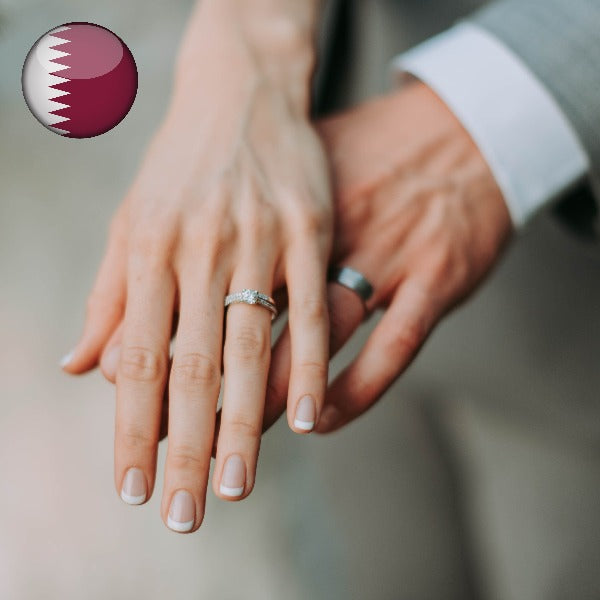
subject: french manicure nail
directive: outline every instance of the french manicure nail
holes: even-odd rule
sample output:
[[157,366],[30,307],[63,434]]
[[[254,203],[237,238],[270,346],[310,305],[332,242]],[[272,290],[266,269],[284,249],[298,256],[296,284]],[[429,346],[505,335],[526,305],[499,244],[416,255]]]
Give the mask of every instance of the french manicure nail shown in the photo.
[[142,470],[136,467],[132,467],[127,472],[124,478],[121,493],[121,498],[127,503],[131,505],[137,505],[141,504],[146,500],[147,492],[146,479]]
[[311,396],[305,395],[300,400],[297,405],[294,423],[295,428],[305,431],[310,431],[314,428],[315,416],[315,403]]
[[222,495],[232,497],[238,497],[243,494],[245,487],[245,463],[239,455],[234,454],[228,457],[224,467],[219,490]]
[[72,350],[62,357],[62,358],[59,363],[60,367],[63,368],[68,365],[71,361],[74,355],[74,350]]
[[168,527],[177,532],[187,532],[191,530],[194,524],[195,516],[195,504],[193,496],[186,490],[177,490],[173,496],[171,503],[167,521]]

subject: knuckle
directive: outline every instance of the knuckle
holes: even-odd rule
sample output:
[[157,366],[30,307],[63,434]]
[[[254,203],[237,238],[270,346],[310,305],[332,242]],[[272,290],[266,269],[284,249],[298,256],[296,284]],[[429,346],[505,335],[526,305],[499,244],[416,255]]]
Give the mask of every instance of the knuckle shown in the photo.
[[169,467],[179,471],[198,472],[202,472],[208,469],[208,459],[203,453],[201,449],[190,444],[184,444],[178,443],[169,448],[168,459]]
[[329,316],[327,303],[325,299],[320,299],[313,298],[302,301],[294,312],[298,315],[303,322],[310,326],[319,325],[323,323],[327,323]]
[[164,378],[166,371],[166,357],[163,353],[156,350],[140,346],[125,346],[122,350],[119,364],[121,376],[134,381],[151,382],[159,382]]
[[301,372],[305,372],[309,377],[311,381],[320,381],[327,380],[328,376],[328,364],[323,362],[309,360],[305,360],[300,362],[298,366]]
[[472,267],[467,256],[449,242],[443,247],[440,250],[432,261],[431,272],[436,281],[445,283],[445,285],[437,287],[440,290],[448,288],[452,288],[468,280],[472,273]]
[[191,221],[188,230],[190,237],[193,237],[195,242],[202,241],[208,246],[218,246],[232,242],[236,234],[236,229],[235,224],[229,213],[219,206],[215,207],[210,206],[199,214],[199,218]]
[[318,209],[312,209],[308,210],[305,210],[297,222],[296,229],[299,234],[306,235],[313,237],[323,232],[328,227],[329,219],[326,212]]
[[297,220],[297,227],[299,231],[312,234],[316,233],[320,233],[329,229],[333,223],[333,212],[329,204],[316,202],[312,199],[304,197],[297,203],[301,206]]
[[228,216],[218,216],[207,214],[205,219],[200,222],[187,224],[183,233],[182,246],[192,254],[201,257],[202,263],[214,271],[223,260],[223,257],[235,242],[237,233],[235,225]]
[[265,330],[259,327],[248,325],[244,325],[227,340],[227,353],[238,359],[249,361],[250,360],[262,360],[267,357],[270,347],[270,341]]
[[264,242],[265,238],[271,238],[276,232],[278,228],[278,219],[274,208],[270,205],[266,203],[262,203],[259,207],[248,211],[244,219],[243,226],[243,231],[253,239],[259,242]]
[[450,274],[452,269],[454,253],[450,242],[445,239],[439,239],[436,243],[435,249],[431,253],[426,264],[429,274],[436,280],[442,280]]
[[137,259],[141,259],[145,261],[159,264],[165,262],[170,250],[170,237],[166,235],[164,226],[156,227],[156,223],[153,223],[138,227],[132,235],[131,248],[131,254]]
[[[345,382],[347,388],[351,390],[354,399],[359,399],[366,400],[372,396],[372,393],[375,388],[374,384],[366,379],[358,373],[354,372],[349,372]],[[337,409],[346,413],[347,414],[354,413],[357,402],[356,400]]]
[[245,439],[249,438],[254,439],[259,439],[262,433],[262,423],[253,420],[247,416],[242,414],[235,414],[231,417],[230,417],[224,425],[231,436],[236,439]]
[[404,359],[412,356],[422,343],[424,335],[424,328],[421,320],[412,320],[403,324],[401,331],[398,331],[395,336],[391,336],[383,348],[383,355],[393,360],[400,359]]
[[152,433],[138,426],[130,425],[120,432],[119,436],[121,444],[125,450],[136,451],[145,451],[154,448],[157,442]]
[[202,353],[186,353],[180,356],[175,356],[171,370],[171,377],[174,384],[184,386],[182,387],[199,386],[214,388],[220,381],[220,369],[214,359]]
[[237,234],[237,229],[234,223],[229,218],[225,218],[214,225],[211,231],[205,231],[205,245],[207,252],[211,252],[219,256],[235,242]]

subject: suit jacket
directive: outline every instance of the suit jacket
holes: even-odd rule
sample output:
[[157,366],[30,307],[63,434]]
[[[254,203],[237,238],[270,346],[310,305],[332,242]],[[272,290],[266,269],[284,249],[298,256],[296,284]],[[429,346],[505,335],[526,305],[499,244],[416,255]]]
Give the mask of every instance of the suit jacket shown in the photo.
[[[473,20],[494,34],[515,52],[545,85],[554,97],[576,130],[591,160],[590,182],[597,195],[600,191],[600,3],[596,0],[503,0],[491,4],[472,16]],[[600,234],[600,221],[596,207],[589,194],[579,195],[561,206],[561,214],[580,229],[589,233]]]

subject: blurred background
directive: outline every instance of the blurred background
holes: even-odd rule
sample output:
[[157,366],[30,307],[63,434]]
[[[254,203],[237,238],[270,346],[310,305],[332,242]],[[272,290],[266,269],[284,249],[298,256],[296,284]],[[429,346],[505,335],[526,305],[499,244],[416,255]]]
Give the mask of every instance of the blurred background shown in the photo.
[[[174,56],[191,1],[0,0],[0,364],[0,598],[10,600],[169,598],[263,599],[524,598],[599,598],[598,582],[586,580],[590,565],[600,565],[600,294],[599,261],[550,216],[542,216],[514,243],[503,263],[478,294],[439,327],[413,366],[373,410],[340,433],[327,437],[293,435],[282,421],[264,437],[255,492],[241,504],[221,503],[209,490],[205,521],[199,532],[186,537],[169,532],[158,517],[165,441],[161,447],[155,496],[143,507],[126,506],[113,486],[114,389],[96,372],[76,379],[62,374],[57,362],[78,338],[85,301],[103,251],[107,226],[167,105]],[[68,140],[45,130],[30,114],[21,96],[20,71],[29,48],[46,30],[68,21],[92,21],[110,28],[127,42],[139,66],[139,92],[129,116],[113,131],[91,140]],[[451,24],[459,14],[467,14],[477,2],[433,13],[426,2],[350,2],[352,40],[327,105],[335,109],[389,89],[388,60],[399,51]],[[366,324],[332,366],[332,374],[348,361],[366,337],[372,324]],[[405,24],[405,28],[385,35],[390,16]]]

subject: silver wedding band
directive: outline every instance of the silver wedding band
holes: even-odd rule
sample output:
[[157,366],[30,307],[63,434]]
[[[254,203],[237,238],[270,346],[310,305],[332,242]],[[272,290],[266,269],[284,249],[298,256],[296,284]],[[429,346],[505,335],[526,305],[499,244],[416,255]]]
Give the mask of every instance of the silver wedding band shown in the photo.
[[243,303],[251,305],[259,305],[269,310],[272,314],[272,321],[276,317],[278,313],[274,299],[266,294],[260,292],[256,290],[246,289],[241,290],[243,291],[230,294],[225,297],[224,304],[225,308],[234,303]]
[[373,294],[373,287],[369,281],[358,271],[350,267],[331,267],[328,272],[328,280],[339,284],[354,292],[366,303]]

